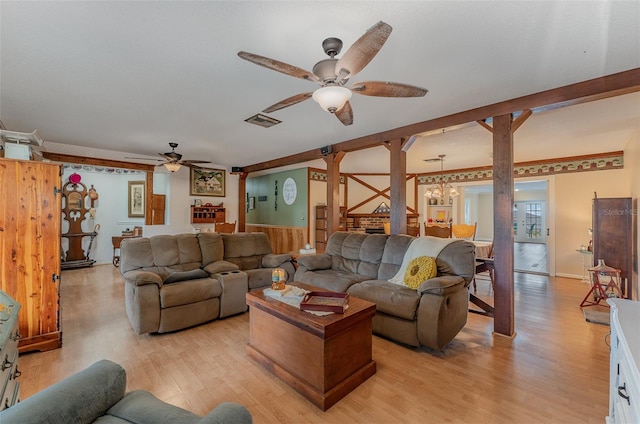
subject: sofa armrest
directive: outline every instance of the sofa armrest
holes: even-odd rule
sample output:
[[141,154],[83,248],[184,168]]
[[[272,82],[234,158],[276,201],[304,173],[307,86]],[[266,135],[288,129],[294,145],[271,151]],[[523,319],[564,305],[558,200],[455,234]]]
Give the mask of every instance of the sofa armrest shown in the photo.
[[247,409],[243,406],[239,404],[228,402],[226,402],[219,405],[199,421],[198,424],[224,424],[228,423],[241,424],[252,424],[252,417]]
[[101,360],[87,368],[25,399],[0,413],[0,423],[5,424],[43,423],[66,423],[72,421],[78,423],[91,423],[103,415],[124,396],[126,387],[126,372],[119,364],[106,360]]
[[326,269],[330,269],[332,265],[332,260],[331,256],[325,253],[320,254],[306,255],[300,256],[297,260],[298,264],[305,267],[309,271]]
[[123,274],[123,276],[127,282],[129,282],[137,286],[140,286],[148,284],[156,284],[160,287],[162,287],[163,279],[159,274],[153,272],[147,271],[133,270],[135,271],[129,271]]
[[286,262],[291,262],[292,258],[291,254],[269,254],[265,255],[262,259],[262,267],[267,268],[275,268],[280,267]]
[[239,270],[238,265],[232,263],[224,260],[221,260],[210,263],[202,269],[211,275],[223,272]]
[[459,290],[460,286],[464,287],[465,282],[463,278],[459,276],[440,276],[438,277],[432,278],[425,281],[418,287],[417,291],[421,294],[430,294],[443,296],[449,293]]

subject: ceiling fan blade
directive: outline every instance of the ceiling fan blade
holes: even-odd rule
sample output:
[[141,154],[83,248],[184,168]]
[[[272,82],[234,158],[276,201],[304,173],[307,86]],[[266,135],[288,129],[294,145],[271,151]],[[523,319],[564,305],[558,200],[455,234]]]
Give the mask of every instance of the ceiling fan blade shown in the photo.
[[211,161],[197,160],[184,160],[176,162],[182,165],[194,164],[211,163]]
[[163,161],[160,159],[152,159],[148,158],[134,157],[125,157],[125,159],[129,159],[144,160],[159,161]]
[[283,100],[264,109],[262,112],[267,113],[273,112],[296,104],[308,99],[312,97],[313,92],[304,93],[298,94]]
[[182,161],[178,162],[178,164],[191,168],[201,168],[201,166],[197,164],[199,164],[212,163],[209,161],[197,161],[193,160],[195,161]]
[[368,81],[364,82],[354,83],[351,88],[352,91],[362,95],[386,97],[423,97],[428,91],[427,89],[420,87],[399,83],[379,81]]
[[347,101],[343,107],[339,110],[334,113],[337,118],[346,126],[351,125],[353,122],[353,114],[350,102]]
[[337,83],[342,83],[348,78],[360,72],[375,56],[385,43],[392,30],[392,26],[380,21],[365,32],[345,53],[336,63],[336,67]]
[[319,82],[319,78],[314,74],[310,72],[292,65],[269,58],[254,54],[242,51],[237,54],[241,58],[256,64],[294,77],[312,81]]

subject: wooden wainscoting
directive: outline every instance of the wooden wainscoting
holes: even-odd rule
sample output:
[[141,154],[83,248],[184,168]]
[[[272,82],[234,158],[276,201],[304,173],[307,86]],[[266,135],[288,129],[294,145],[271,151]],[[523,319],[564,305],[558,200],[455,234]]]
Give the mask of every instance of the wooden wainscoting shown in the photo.
[[271,242],[273,252],[279,254],[279,253],[296,252],[305,247],[307,241],[306,239],[307,227],[297,227],[279,226],[252,224],[246,224],[245,229],[246,232],[263,232],[267,234]]

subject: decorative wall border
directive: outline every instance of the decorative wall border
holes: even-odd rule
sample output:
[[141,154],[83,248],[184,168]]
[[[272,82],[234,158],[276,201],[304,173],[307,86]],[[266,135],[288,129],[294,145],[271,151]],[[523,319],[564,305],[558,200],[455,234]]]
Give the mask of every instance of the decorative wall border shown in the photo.
[[[611,152],[591,155],[560,158],[540,161],[521,162],[514,165],[514,178],[550,175],[568,173],[586,172],[619,169],[624,168],[624,153],[620,151]],[[417,174],[417,185],[431,185],[436,183],[439,177],[448,178],[451,183],[473,182],[491,180],[493,176],[493,166],[489,166],[439,172]],[[309,180],[326,182],[327,178],[326,171],[318,168],[309,168]],[[345,177],[341,173],[340,183],[344,185]]]
[[106,174],[117,175],[146,175],[146,171],[135,170],[129,169],[88,165],[65,163],[63,165],[63,169],[69,169],[75,171],[81,171],[85,172]]

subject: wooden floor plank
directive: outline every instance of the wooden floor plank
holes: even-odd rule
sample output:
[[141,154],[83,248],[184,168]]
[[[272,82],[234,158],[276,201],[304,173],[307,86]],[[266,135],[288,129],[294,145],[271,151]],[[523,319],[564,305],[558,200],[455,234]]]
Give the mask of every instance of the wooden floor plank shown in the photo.
[[[608,411],[608,327],[586,322],[578,305],[588,290],[588,285],[576,280],[515,273],[515,327],[517,335],[511,344],[494,342],[492,318],[470,314],[465,328],[444,351],[410,348],[379,337],[373,339],[373,359],[378,363],[378,372],[324,413],[246,355],[249,329],[248,313],[170,334],[137,336],[131,329],[124,310],[123,280],[112,264],[89,268],[63,271],[61,285],[62,349],[20,355],[22,399],[105,357],[119,363],[128,371],[128,390],[147,389],[164,400],[203,415],[223,401],[236,401],[248,407],[257,423],[539,423],[602,423]],[[477,295],[492,305],[490,281],[478,278]]]

